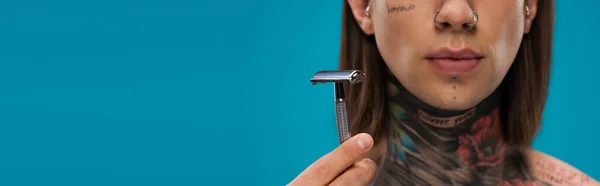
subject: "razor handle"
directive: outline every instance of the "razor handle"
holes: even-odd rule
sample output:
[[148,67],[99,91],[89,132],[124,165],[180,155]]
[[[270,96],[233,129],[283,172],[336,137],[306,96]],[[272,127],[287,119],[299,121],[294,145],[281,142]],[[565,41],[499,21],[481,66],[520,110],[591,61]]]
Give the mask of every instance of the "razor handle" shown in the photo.
[[340,145],[341,144],[349,138],[351,137],[349,122],[347,111],[347,107],[346,102],[345,100],[335,100],[336,114],[336,120],[338,132],[338,137]]

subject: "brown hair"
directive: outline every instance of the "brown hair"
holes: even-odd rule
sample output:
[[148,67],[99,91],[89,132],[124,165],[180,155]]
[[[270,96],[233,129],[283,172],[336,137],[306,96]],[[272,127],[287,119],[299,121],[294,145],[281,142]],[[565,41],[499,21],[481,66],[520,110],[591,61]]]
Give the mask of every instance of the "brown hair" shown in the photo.
[[[538,9],[529,34],[524,37],[514,63],[501,84],[503,92],[501,111],[504,123],[505,139],[508,143],[523,146],[530,146],[541,124],[542,113],[547,98],[550,72],[554,15],[554,0],[539,0]],[[376,141],[389,130],[389,115],[386,96],[387,76],[387,68],[375,44],[374,36],[367,36],[361,29],[354,18],[348,3],[344,1],[341,40],[341,48],[339,68],[343,70],[352,69],[361,70],[368,75],[363,83],[352,86],[347,86],[346,90],[352,133],[368,132]]]

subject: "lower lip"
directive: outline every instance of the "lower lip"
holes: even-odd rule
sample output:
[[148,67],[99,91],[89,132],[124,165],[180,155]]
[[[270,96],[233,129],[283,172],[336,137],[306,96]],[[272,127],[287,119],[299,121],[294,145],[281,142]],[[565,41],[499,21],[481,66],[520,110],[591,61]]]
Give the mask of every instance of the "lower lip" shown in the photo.
[[480,60],[478,59],[430,59],[430,63],[434,68],[442,73],[453,74],[459,73],[460,74],[468,73],[474,71],[479,64]]

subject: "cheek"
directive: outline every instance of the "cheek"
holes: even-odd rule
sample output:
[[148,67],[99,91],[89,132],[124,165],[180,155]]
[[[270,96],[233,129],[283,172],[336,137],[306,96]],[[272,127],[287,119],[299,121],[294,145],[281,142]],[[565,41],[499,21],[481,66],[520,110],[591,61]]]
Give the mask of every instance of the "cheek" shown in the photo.
[[[494,73],[493,73],[495,81],[501,81],[505,76],[514,61],[519,50],[523,35],[524,23],[522,16],[518,16],[518,12],[512,11],[506,11],[509,12],[515,12],[506,17],[499,17],[491,21],[500,22],[504,24],[491,24],[487,27],[483,27],[481,31],[483,38],[490,40],[488,41],[484,41],[490,43],[490,56],[493,60],[492,64]],[[489,17],[494,18],[494,15]]]
[[[378,11],[374,18],[374,29],[377,46],[383,59],[391,70],[395,72],[397,76],[402,76],[402,80],[411,79],[420,67],[418,62],[421,62],[419,56],[424,55],[421,48],[433,42],[427,39],[432,39],[435,30],[427,27],[425,23],[430,20],[431,16],[425,16],[429,5],[419,2],[400,0],[391,0],[385,1],[377,0]],[[411,9],[408,11],[391,13],[387,11],[389,7],[400,9]]]
[[385,62],[395,62],[387,65],[402,65],[397,63],[407,62],[407,54],[411,53],[411,51],[414,51],[413,47],[409,43],[409,38],[407,32],[411,32],[405,26],[406,22],[393,17],[385,17],[376,21],[374,25],[375,35],[378,48]]

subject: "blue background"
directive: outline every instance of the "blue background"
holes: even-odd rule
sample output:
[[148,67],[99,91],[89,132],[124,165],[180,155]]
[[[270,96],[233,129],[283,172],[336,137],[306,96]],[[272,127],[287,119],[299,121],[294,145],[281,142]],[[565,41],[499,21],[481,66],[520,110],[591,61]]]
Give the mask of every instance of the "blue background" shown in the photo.
[[[77,1],[73,0],[29,1],[1,0],[0,5],[0,185],[284,185],[314,160],[337,146],[337,140],[334,123],[331,85],[313,86],[308,81],[316,70],[336,69],[339,44],[341,1],[304,0],[300,1],[185,1],[179,0],[161,1],[111,0]],[[596,140],[598,125],[597,70],[600,66],[596,58],[600,25],[595,11],[600,2],[589,0],[572,1],[558,0],[557,5],[555,55],[550,96],[542,130],[534,146],[573,165],[595,178],[600,179]]]

